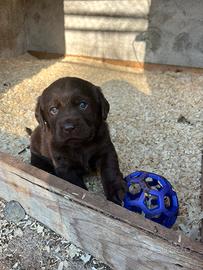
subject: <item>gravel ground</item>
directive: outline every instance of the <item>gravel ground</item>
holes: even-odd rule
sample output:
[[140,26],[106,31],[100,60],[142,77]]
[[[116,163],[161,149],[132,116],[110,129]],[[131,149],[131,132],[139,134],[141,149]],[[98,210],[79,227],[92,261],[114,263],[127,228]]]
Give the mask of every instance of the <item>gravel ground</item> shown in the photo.
[[[113,141],[118,152],[122,173],[126,175],[137,169],[151,171],[165,176],[173,185],[178,194],[180,205],[180,211],[175,230],[180,230],[193,239],[200,240],[199,232],[200,222],[203,217],[200,206],[200,181],[201,153],[203,142],[202,136],[203,124],[203,74],[197,74],[177,72],[143,72],[120,68],[94,62],[82,61],[78,62],[74,59],[44,60],[39,60],[29,55],[25,55],[17,58],[1,60],[0,65],[0,97],[1,101],[0,112],[0,150],[11,154],[29,163],[29,149],[20,154],[17,154],[29,144],[29,139],[25,131],[25,127],[33,128],[37,125],[33,115],[37,97],[52,81],[65,76],[77,76],[101,86],[105,95],[110,103],[111,109],[108,120]],[[101,188],[97,186],[94,178],[90,183],[91,189],[101,192]],[[50,235],[54,232],[45,229]],[[58,269],[58,264],[56,268],[44,268],[47,269]],[[9,224],[9,228],[13,226]]]
[[66,270],[111,270],[110,268],[94,258],[89,254],[85,253],[74,245],[58,235],[30,217],[26,215],[22,221],[16,222],[10,222],[5,219],[4,211],[6,202],[0,201],[0,269],[3,270]]

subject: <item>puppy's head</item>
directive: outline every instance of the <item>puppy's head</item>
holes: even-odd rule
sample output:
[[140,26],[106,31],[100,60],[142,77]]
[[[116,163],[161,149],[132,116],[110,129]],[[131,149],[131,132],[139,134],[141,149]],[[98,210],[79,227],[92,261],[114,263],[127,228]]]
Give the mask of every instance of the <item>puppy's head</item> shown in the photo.
[[37,120],[42,127],[48,126],[47,127],[51,132],[55,142],[62,144],[67,143],[81,143],[91,141],[94,137],[101,123],[106,120],[109,110],[109,104],[102,93],[101,89],[87,81],[78,78],[66,77],[67,78],[62,78],[56,81],[43,91],[42,95],[38,99],[35,114]]

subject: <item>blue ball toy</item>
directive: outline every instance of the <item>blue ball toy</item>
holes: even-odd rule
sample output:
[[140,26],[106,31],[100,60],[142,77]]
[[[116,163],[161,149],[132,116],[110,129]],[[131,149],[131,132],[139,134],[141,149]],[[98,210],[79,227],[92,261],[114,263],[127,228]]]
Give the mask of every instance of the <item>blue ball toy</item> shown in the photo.
[[144,214],[145,217],[166,227],[171,228],[175,222],[178,214],[178,209],[179,207],[177,195],[169,181],[163,177],[159,175],[153,173],[142,171],[136,171],[124,178],[127,183],[128,191],[125,196],[124,201],[124,207],[132,211],[137,213]]

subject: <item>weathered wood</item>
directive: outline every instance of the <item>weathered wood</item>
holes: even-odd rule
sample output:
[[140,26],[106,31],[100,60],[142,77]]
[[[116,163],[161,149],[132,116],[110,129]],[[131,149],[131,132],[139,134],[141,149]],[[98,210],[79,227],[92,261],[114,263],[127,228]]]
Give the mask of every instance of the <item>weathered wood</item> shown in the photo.
[[[201,200],[201,209],[203,213],[203,152],[202,150],[201,161],[201,180],[200,178],[201,184],[201,198],[200,196]],[[201,225],[201,242],[203,242],[203,220],[202,218]]]
[[0,153],[0,196],[6,200],[18,200],[29,214],[50,228],[105,262],[116,270],[153,269],[187,269],[198,270],[203,269],[203,245],[193,241],[180,234],[167,229],[127,210],[90,193],[63,180],[21,162],[6,154]]
[[67,57],[67,59],[73,60],[73,59],[78,61],[83,62],[83,61],[88,62],[88,61],[92,63],[94,61],[99,63],[103,63],[115,66],[131,68],[133,70],[141,70],[156,71],[160,71],[164,72],[168,71],[175,72],[194,73],[201,74],[203,73],[203,68],[199,68],[182,66],[177,65],[159,64],[141,62],[135,61],[125,60],[121,60],[106,58],[95,57],[80,55],[74,55],[64,54],[54,53],[39,51],[31,51],[30,49],[29,53],[34,56],[40,59],[55,59],[63,57]]

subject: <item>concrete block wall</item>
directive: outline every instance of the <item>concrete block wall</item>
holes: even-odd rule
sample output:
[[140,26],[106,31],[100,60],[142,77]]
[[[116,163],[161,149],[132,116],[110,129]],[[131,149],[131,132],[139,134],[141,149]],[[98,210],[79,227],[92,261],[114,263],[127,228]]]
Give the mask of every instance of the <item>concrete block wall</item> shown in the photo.
[[8,1],[1,1],[0,6],[0,15],[2,14],[2,8],[7,10],[7,17],[0,16],[0,30],[4,33],[4,38],[0,37],[0,55],[13,55],[18,54],[27,50],[32,50],[74,55],[81,55],[93,57],[106,58],[131,61],[153,63],[180,65],[194,67],[203,67],[203,0],[197,0],[115,0],[103,1],[87,0],[12,0]]
[[203,0],[140,0],[112,1],[64,1],[64,13],[65,33],[66,53],[70,54],[94,56],[96,57],[152,63],[179,65],[195,67],[203,67]]
[[65,48],[64,21],[64,15],[63,0],[26,0],[26,15],[27,13],[26,29],[28,38],[27,43],[27,49],[29,50],[42,51],[54,53],[65,54],[66,52]]
[[165,64],[171,64],[198,67],[203,67],[203,0],[151,0],[148,29],[146,33],[142,33],[135,38],[137,42],[146,42],[145,61],[147,62]]
[[[113,1],[64,1],[65,35],[66,47],[67,53],[92,56],[97,57],[124,60],[136,60],[133,44],[136,34],[147,31],[148,27],[148,17],[150,5],[148,0],[124,1]],[[144,59],[145,54],[144,51],[144,46],[140,52],[140,59]]]
[[27,48],[26,44],[25,21],[25,4],[24,0],[11,0],[7,1],[0,1],[0,57],[8,57],[15,56],[21,54],[25,52]]

